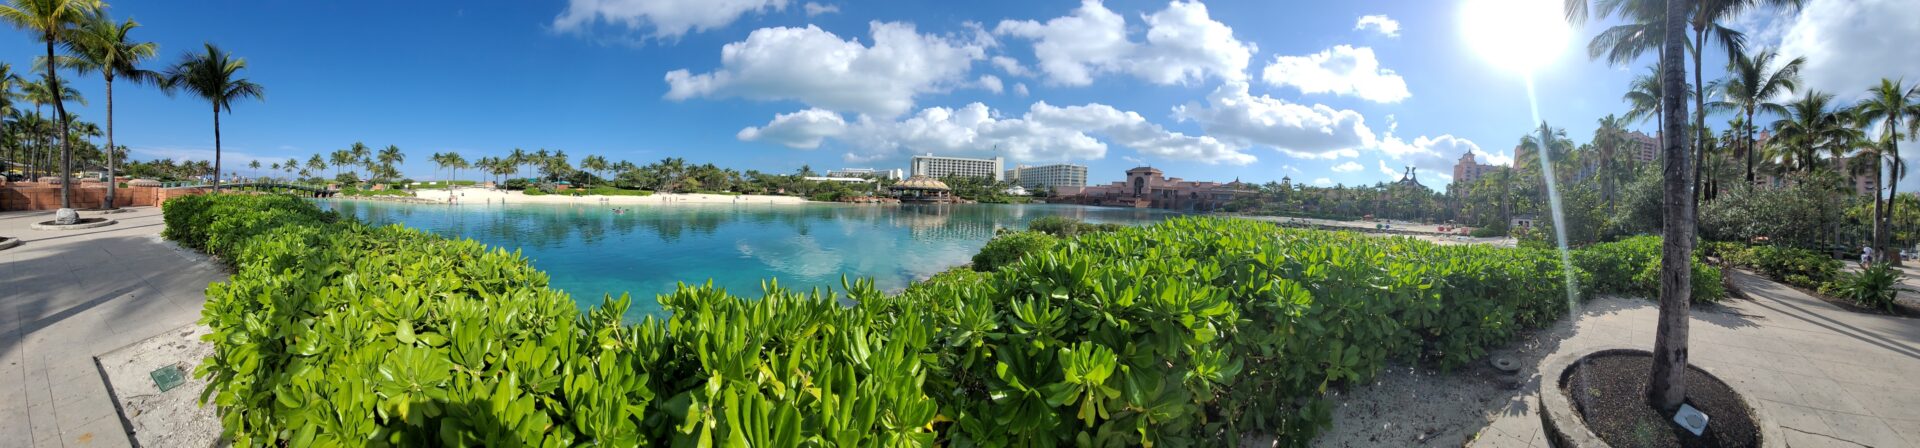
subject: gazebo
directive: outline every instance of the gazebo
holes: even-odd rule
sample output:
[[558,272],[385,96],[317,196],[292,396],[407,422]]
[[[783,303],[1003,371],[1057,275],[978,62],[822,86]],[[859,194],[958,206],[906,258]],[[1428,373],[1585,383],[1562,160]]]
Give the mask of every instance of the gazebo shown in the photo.
[[950,187],[942,181],[922,175],[911,177],[890,187],[890,191],[902,202],[913,203],[953,203]]

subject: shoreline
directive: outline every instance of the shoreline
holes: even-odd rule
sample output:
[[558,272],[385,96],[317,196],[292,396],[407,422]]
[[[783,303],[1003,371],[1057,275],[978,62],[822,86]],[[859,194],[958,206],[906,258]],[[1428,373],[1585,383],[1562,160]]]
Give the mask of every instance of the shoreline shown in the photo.
[[566,194],[554,194],[530,196],[519,191],[493,190],[481,188],[465,188],[456,190],[416,190],[415,199],[435,203],[449,203],[453,205],[463,205],[476,204],[481,205],[518,203],[525,204],[575,204],[594,205],[603,204],[636,205],[703,204],[799,204],[816,203],[804,198],[790,196],[665,193],[657,193],[645,196],[615,196],[593,195],[574,196]]

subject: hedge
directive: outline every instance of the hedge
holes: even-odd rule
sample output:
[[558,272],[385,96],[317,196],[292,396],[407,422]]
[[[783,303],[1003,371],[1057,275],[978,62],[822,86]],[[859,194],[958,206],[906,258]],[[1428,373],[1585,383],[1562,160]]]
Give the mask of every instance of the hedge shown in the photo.
[[[1593,244],[1571,252],[1571,257],[1575,265],[1591,276],[1588,290],[1646,297],[1658,297],[1660,287],[1659,277],[1662,254],[1661,250],[1662,238],[1658,236],[1638,236],[1615,242]],[[1721,281],[1722,274],[1717,267],[1703,261],[1698,250],[1691,261],[1691,301],[1698,303],[1713,303],[1725,298],[1727,293]]]
[[624,296],[583,312],[520,255],[396,226],[371,227],[321,211],[303,200],[270,196],[213,195],[177,198],[166,203],[167,237],[224,258],[237,269],[228,282],[211,285],[203,318],[216,352],[198,370],[235,445],[733,445],[780,446],[1227,445],[1244,433],[1274,434],[1286,445],[1304,445],[1330,421],[1326,389],[1365,383],[1393,359],[1458,368],[1525,328],[1542,326],[1568,313],[1562,265],[1551,251],[1432,244],[1412,239],[1281,228],[1267,223],[1211,218],[1178,218],[1148,227],[1081,235],[987,273],[955,269],[896,294],[881,293],[868,281],[846,281],[839,290],[796,292],[769,281],[755,299],[706,285],[686,285],[657,299],[672,317],[623,324]]

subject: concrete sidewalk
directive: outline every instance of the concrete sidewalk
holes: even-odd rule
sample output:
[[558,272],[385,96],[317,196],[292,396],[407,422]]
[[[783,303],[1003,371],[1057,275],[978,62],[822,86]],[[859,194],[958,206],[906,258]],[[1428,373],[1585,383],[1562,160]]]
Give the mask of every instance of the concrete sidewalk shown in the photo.
[[[1719,306],[1697,307],[1692,315],[1690,347],[1691,361],[1729,382],[1736,390],[1760,402],[1792,447],[1887,447],[1920,446],[1920,347],[1920,320],[1852,312],[1750,273],[1728,270],[1732,282],[1752,300],[1730,299]],[[1542,357],[1587,351],[1599,346],[1652,347],[1657,311],[1653,301],[1606,298],[1588,303],[1578,319],[1560,324],[1573,326],[1571,335]],[[1471,445],[1490,447],[1545,447],[1536,398],[1542,381],[1536,364],[1527,373],[1532,379],[1521,392],[1489,415],[1490,424]]]
[[30,223],[51,220],[51,212],[0,212],[0,235],[23,239],[21,246],[0,251],[0,441],[0,445],[45,447],[126,446],[131,445],[93,356],[197,321],[208,283],[226,279],[225,269],[203,256],[159,239],[163,222],[158,208],[144,207],[106,216],[120,222],[111,226],[86,230],[46,231],[29,229]]

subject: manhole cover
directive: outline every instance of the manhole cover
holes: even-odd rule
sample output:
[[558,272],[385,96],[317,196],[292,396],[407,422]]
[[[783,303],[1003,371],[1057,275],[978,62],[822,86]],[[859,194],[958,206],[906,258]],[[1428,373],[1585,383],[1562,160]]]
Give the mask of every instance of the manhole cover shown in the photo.
[[167,366],[154,370],[150,374],[160,392],[166,392],[184,383],[186,379],[184,368],[177,364]]

